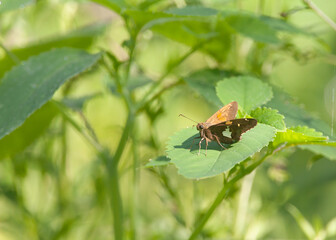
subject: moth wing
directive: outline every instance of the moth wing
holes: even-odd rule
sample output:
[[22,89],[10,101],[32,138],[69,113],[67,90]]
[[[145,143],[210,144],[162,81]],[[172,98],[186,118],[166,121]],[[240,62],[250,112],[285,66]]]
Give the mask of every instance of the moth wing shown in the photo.
[[[236,142],[240,140],[242,134],[249,130],[257,125],[257,121],[256,119],[248,118],[241,118],[243,119],[238,119],[230,120],[210,126],[209,129],[211,132],[219,138],[220,142],[229,144],[232,143]],[[231,138],[224,136],[223,133],[228,127],[231,134]]]
[[227,144],[230,144],[234,142],[233,139],[223,135],[223,132],[230,126],[224,123],[226,122],[221,122],[223,123],[216,124],[209,127],[210,132],[211,130],[212,135],[214,135],[218,138],[219,142]]
[[238,103],[235,101],[232,102],[224,106],[220,109],[207,120],[206,123],[208,127],[225,121],[234,119],[236,116],[238,109]]
[[240,140],[242,134],[249,130],[257,125],[257,120],[252,118],[241,118],[243,119],[238,119],[232,120],[232,123],[229,127],[230,133],[231,131],[231,136],[232,138],[235,142]]

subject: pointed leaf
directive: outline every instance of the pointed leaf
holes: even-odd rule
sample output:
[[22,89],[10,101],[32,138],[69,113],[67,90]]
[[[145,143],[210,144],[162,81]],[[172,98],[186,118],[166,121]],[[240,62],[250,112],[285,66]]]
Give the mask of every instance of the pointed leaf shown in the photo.
[[21,125],[25,120],[28,117],[50,99],[58,88],[67,80],[77,75],[92,66],[100,58],[100,54],[92,55],[80,50],[65,48],[63,49],[56,49],[31,58],[27,61],[14,68],[4,76],[1,82],[0,87],[0,139]]
[[323,133],[317,132],[313,129],[306,127],[293,127],[295,128],[290,128],[285,131],[287,132],[278,132],[273,142],[274,147],[278,146],[282,144],[291,145],[299,145],[312,143],[322,141],[320,142],[325,142],[328,138],[324,136],[323,137]]
[[231,77],[219,82],[216,89],[218,97],[219,97],[223,104],[227,104],[232,101],[237,101],[240,106],[245,110],[243,111],[249,112],[257,107],[262,105],[269,101],[273,97],[272,89],[269,85],[256,78],[250,77]]
[[190,147],[193,143],[193,139],[197,136],[195,129],[190,128],[184,129],[180,131],[171,137],[167,145],[167,155],[176,166],[180,174],[187,178],[197,179],[215,176],[231,169],[233,166],[251,156],[255,153],[259,151],[271,141],[275,135],[276,131],[273,127],[259,123],[257,126],[242,135],[242,139],[238,142],[228,146],[228,149],[223,150],[214,142],[210,142],[208,148],[206,157],[204,143],[199,156],[198,153],[198,144],[199,140],[195,141],[191,151],[190,152]]

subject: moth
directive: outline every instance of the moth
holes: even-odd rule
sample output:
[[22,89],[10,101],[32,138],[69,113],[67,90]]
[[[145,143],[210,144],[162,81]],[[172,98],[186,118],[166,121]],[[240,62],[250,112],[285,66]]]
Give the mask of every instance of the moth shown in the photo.
[[[207,152],[208,143],[212,141],[216,141],[223,149],[227,149],[221,144],[231,144],[237,142],[241,139],[241,135],[257,125],[257,120],[252,118],[247,118],[235,119],[238,109],[238,102],[234,101],[224,106],[215,113],[205,122],[197,124],[196,129],[200,132],[200,136],[195,138],[202,138],[199,142],[199,150],[198,155],[200,154],[201,144],[205,139],[206,145],[206,149],[205,156]],[[222,133],[228,129],[231,134],[231,137],[225,136]],[[179,115],[185,117],[185,116],[181,114]],[[195,137],[192,144],[193,146]]]

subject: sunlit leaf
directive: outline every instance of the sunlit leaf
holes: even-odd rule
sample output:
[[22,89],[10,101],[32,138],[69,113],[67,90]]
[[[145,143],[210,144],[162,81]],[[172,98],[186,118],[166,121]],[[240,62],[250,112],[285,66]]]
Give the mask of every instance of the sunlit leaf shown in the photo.
[[[229,170],[238,163],[253,155],[255,153],[259,151],[271,141],[275,135],[276,131],[273,127],[259,123],[257,126],[242,135],[242,139],[240,141],[229,146],[226,150],[222,150],[220,146],[215,142],[210,142],[207,150],[207,154],[205,157],[205,151],[204,142],[199,156],[198,154],[198,145],[199,139],[195,141],[192,146],[193,140],[197,135],[195,129],[189,128],[181,130],[171,137],[167,145],[167,156],[171,159],[171,163],[175,164],[180,174],[187,178],[192,178],[194,179],[210,177],[217,175]],[[190,149],[192,144],[191,152]]]
[[313,129],[306,127],[293,127],[295,128],[290,128],[288,129],[284,132],[278,132],[273,142],[274,147],[278,146],[282,144],[290,145],[294,145],[307,144],[313,142],[317,142],[322,141],[320,142],[325,142],[328,138],[324,136],[323,135],[322,133],[318,132],[314,129]]
[[232,78],[227,78],[219,82],[216,89],[218,97],[219,97],[223,104],[227,104],[232,101],[237,101],[239,105],[245,110],[243,111],[249,112],[254,109],[264,104],[270,100],[273,96],[272,89],[269,85],[256,78],[250,77],[230,77]]
[[65,49],[55,49],[31,58],[25,62],[15,67],[5,75],[1,82],[0,87],[0,139],[14,130],[22,124],[25,120],[28,117],[50,99],[58,88],[67,80],[77,75],[92,66],[100,58],[100,54],[92,55],[80,50],[64,48]]
[[263,123],[272,126],[278,130],[282,131],[286,129],[286,127],[284,121],[284,116],[278,113],[278,111],[274,109],[263,107],[265,108],[258,108],[252,111],[250,114],[253,118],[257,119],[259,123]]

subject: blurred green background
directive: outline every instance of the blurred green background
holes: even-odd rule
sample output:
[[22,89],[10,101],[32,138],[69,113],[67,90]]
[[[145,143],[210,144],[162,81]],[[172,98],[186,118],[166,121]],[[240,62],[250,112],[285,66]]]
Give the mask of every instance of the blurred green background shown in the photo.
[[[0,239],[113,239],[112,214],[108,200],[104,172],[96,152],[77,131],[70,126],[65,127],[61,117],[54,118],[47,130],[24,150],[0,159]],[[179,175],[174,165],[146,169],[145,164],[151,159],[164,154],[166,141],[174,132],[194,124],[188,120],[177,116],[182,113],[198,121],[205,121],[218,107],[211,104],[184,83],[163,93],[151,106],[154,112],[161,112],[151,120],[150,114],[140,115],[136,127],[136,137],[129,140],[137,145],[136,154],[130,143],[126,145],[119,167],[120,187],[124,211],[125,239],[188,239],[194,222],[213,201],[223,180],[221,176],[197,181],[188,180]],[[196,52],[173,70],[167,79],[168,83],[201,69],[221,67],[247,74],[253,74],[265,79],[287,92],[308,111],[332,126],[332,113],[336,107],[332,100],[332,92],[336,87],[335,31],[310,10],[304,8],[303,2],[298,0],[260,0],[230,1],[152,0],[146,10],[153,12],[196,5],[222,10],[245,11],[281,18],[280,14],[294,10],[286,20],[294,26],[314,33],[314,37],[299,34],[294,36],[284,34],[283,39],[289,39],[292,45],[279,50],[276,45],[255,42],[239,34],[228,48],[227,58],[221,63],[204,53]],[[288,149],[270,158],[254,173],[243,179],[233,198],[223,202],[208,222],[198,239],[302,239],[306,236],[300,226],[304,220],[293,217],[296,207],[316,231],[323,230],[336,215],[336,166],[334,162],[301,149]],[[120,15],[96,3],[83,0],[74,1],[62,0],[0,0],[0,77],[17,64],[16,58],[23,60],[53,48],[67,46],[83,49],[93,53],[105,50],[112,52],[122,62],[130,57],[126,47],[129,36],[128,29]],[[111,78],[101,63],[85,74],[72,80],[56,92],[54,98],[60,100],[65,97],[73,98],[99,93],[84,105],[83,113],[95,132],[100,143],[112,152],[116,151],[127,116],[127,111],[124,103],[118,94],[110,94]],[[130,70],[134,82],[149,79],[159,79],[173,63],[187,52],[189,47],[149,29],[137,35],[134,65]],[[315,4],[331,18],[336,20],[336,2],[332,0],[314,0]],[[144,1],[131,0],[127,2],[129,8],[144,10]],[[81,115],[71,111],[71,116],[83,125]],[[136,92],[140,96],[146,92],[146,86]],[[138,160],[136,167],[133,159],[135,153]],[[328,227],[335,229],[335,224]]]

